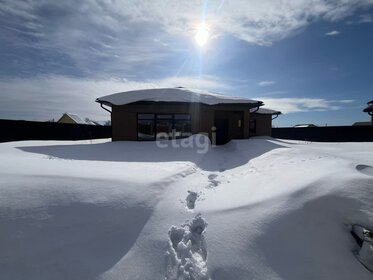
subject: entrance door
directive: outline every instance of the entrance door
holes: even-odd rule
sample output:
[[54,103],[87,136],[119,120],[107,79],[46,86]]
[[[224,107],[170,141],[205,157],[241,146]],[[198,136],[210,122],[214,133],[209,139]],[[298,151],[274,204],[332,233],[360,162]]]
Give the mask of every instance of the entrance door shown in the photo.
[[216,138],[216,144],[221,145],[225,144],[232,139],[243,139],[243,113],[244,112],[240,111],[215,110],[215,116]]
[[215,119],[216,135],[216,143],[217,145],[221,145],[225,144],[230,140],[229,137],[229,120],[227,119]]

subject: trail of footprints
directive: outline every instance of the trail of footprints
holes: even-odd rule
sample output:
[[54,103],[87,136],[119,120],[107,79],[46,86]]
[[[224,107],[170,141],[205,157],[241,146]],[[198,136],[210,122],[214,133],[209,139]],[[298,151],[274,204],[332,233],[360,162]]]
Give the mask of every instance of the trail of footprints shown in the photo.
[[[188,220],[180,226],[172,226],[168,233],[168,248],[166,254],[166,271],[165,280],[185,279],[204,280],[210,279],[207,267],[207,246],[204,234],[207,226],[207,222],[199,212],[191,221]],[[188,211],[192,211],[196,208],[196,203],[200,198],[203,193],[198,193],[194,191],[188,190],[188,194],[182,203],[185,203]],[[215,188],[223,182],[219,180],[219,175],[214,173],[207,175],[208,183],[204,188],[211,189]],[[366,175],[373,176],[373,167],[365,165],[357,165],[356,170]],[[255,167],[251,166],[248,171],[239,174],[244,175],[258,171]],[[297,163],[293,161],[281,162],[284,165]],[[307,160],[314,160],[324,158],[320,156],[317,158],[310,158]],[[222,168],[218,172],[223,172],[226,170]],[[304,158],[301,162],[307,161]],[[200,174],[204,176],[203,172]]]
[[[168,248],[166,254],[166,269],[165,280],[187,279],[202,280],[208,280],[210,279],[207,267],[207,246],[204,234],[207,226],[207,222],[199,212],[191,221],[188,220],[180,226],[172,226],[168,233]],[[196,206],[196,202],[201,199],[202,192],[198,193],[189,189],[185,200],[181,203],[185,203],[188,211],[193,211]],[[208,183],[205,188],[210,189],[215,188],[222,183],[219,179],[219,174],[212,173],[207,176]],[[225,168],[218,171],[224,172]],[[202,171],[200,175],[204,175]]]
[[[194,191],[188,190],[188,194],[186,198],[185,197],[185,202],[183,201],[180,202],[185,203],[188,210],[192,210],[194,209],[196,205],[196,201],[200,199],[200,198],[203,193],[198,193]],[[218,177],[218,175],[213,173],[208,175],[208,183],[206,187],[207,188],[214,188],[221,184],[221,181],[217,179]]]
[[[199,212],[191,221],[187,221],[180,226],[172,226],[168,233],[168,248],[166,252],[166,270],[165,279],[168,280],[184,279],[205,280],[210,279],[207,267],[207,246],[204,235],[207,223]],[[187,210],[194,210],[197,199],[202,195],[194,191],[188,190],[188,194],[185,200]],[[218,175],[213,173],[208,175],[208,184],[205,188],[215,188],[222,182],[217,179]]]

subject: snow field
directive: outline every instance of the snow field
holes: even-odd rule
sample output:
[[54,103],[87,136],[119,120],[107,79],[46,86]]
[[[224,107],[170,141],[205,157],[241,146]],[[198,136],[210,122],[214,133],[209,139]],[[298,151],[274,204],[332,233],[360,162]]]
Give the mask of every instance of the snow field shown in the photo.
[[350,233],[352,224],[360,224],[372,229],[373,221],[373,173],[373,143],[310,143],[262,138],[255,138],[248,140],[235,140],[224,146],[209,149],[208,153],[200,154],[192,149],[160,149],[153,143],[95,141],[97,142],[27,141],[0,144],[0,279],[233,279],[372,279],[372,274],[357,259],[358,246]]

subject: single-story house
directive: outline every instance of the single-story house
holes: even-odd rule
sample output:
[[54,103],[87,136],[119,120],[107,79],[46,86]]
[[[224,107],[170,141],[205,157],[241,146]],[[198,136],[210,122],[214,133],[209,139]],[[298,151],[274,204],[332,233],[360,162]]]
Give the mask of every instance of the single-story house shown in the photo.
[[[111,113],[112,135],[112,140],[154,140],[166,138],[181,138],[200,133],[206,133],[210,139],[216,139],[216,144],[224,144],[233,139],[239,139],[250,138],[250,128],[251,110],[255,110],[264,105],[261,101],[235,97],[231,97],[199,90],[192,90],[179,87],[177,88],[148,89],[123,92],[97,98],[96,102],[100,103],[101,107]],[[257,129],[263,131],[270,135],[271,122],[260,122],[260,125],[265,125],[270,128]]]
[[56,122],[60,123],[64,123],[75,124],[96,125],[96,124],[89,120],[86,121],[79,117],[78,115],[69,113],[64,113],[61,118]]
[[373,125],[373,100],[370,101],[366,104],[368,104],[368,108],[367,106],[363,111],[363,112],[367,112],[371,117],[371,125]]
[[281,113],[280,111],[277,111],[264,108],[256,108],[250,110],[249,131],[250,136],[269,136],[271,135],[272,125],[272,120],[273,120],[278,117]]

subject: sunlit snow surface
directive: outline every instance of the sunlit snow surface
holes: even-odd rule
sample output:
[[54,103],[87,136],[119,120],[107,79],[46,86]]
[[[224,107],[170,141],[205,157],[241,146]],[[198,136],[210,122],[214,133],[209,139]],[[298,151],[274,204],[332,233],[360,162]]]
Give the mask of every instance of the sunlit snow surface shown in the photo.
[[[269,138],[253,138],[249,140],[235,140],[224,146],[212,148],[205,154],[197,153],[197,148],[158,148],[154,142],[111,142],[107,140],[70,142],[54,141],[25,141],[0,144],[0,279],[28,279],[172,279],[173,275],[191,275],[194,279],[372,279],[373,274],[361,265],[355,256],[358,246],[349,233],[353,222],[373,229],[373,143],[314,143],[277,140]],[[187,267],[183,263],[192,264]]]

